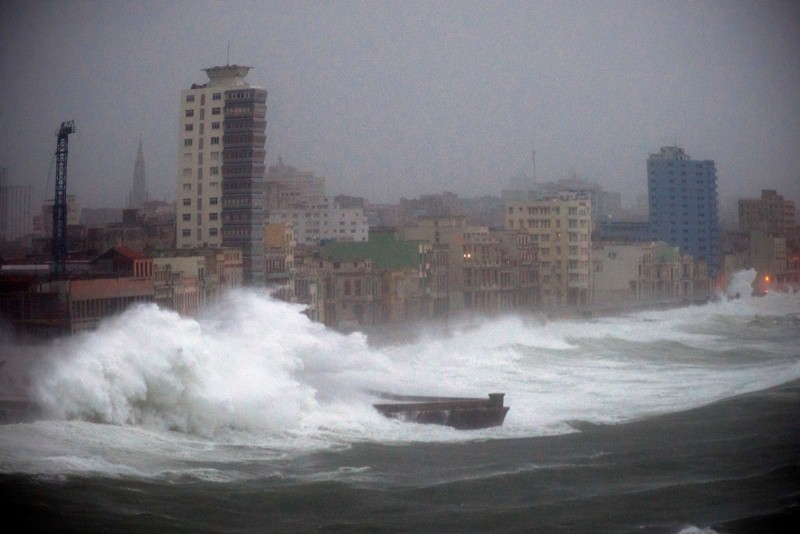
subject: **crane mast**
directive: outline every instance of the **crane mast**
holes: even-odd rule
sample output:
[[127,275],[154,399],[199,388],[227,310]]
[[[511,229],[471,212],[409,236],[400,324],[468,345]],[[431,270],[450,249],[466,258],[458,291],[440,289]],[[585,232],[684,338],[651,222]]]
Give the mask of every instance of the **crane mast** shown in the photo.
[[52,244],[53,252],[53,275],[57,278],[63,276],[66,271],[67,241],[67,218],[68,212],[66,188],[67,174],[68,136],[75,132],[74,121],[66,121],[61,123],[57,136],[55,187],[55,193],[53,211]]

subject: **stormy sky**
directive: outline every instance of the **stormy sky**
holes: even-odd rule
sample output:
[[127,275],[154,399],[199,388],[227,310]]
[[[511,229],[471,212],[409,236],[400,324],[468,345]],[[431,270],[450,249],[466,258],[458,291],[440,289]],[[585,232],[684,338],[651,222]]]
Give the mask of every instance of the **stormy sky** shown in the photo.
[[772,188],[800,202],[800,4],[795,2],[575,1],[330,2],[272,1],[4,1],[0,2],[0,160],[12,184],[34,184],[38,197],[52,196],[56,131],[61,121],[74,118],[77,132],[70,137],[68,191],[88,207],[122,207],[130,190],[138,141],[143,140],[150,197],[171,200],[175,198],[180,90],[207,81],[202,68],[228,63],[253,66],[248,80],[269,90],[267,166],[282,156],[286,163],[327,178],[329,194],[356,194],[378,203],[450,190],[462,196],[499,195],[514,174],[532,174],[531,151],[536,150],[536,177],[540,181],[576,176],[596,181],[631,202],[646,191],[646,155],[677,142],[694,158],[716,160],[721,198],[758,195],[761,188]]

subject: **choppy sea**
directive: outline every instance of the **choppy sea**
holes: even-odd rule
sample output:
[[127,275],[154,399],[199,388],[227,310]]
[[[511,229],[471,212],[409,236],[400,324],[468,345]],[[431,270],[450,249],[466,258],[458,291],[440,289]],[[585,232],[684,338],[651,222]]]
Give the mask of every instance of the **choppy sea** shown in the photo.
[[[800,525],[800,293],[771,293],[761,297],[746,297],[753,273],[740,273],[732,290],[746,296],[695,306],[584,320],[507,316],[430,324],[385,335],[335,332],[307,320],[299,308],[257,293],[235,292],[200,318],[184,318],[151,305],[134,308],[83,335],[25,347],[3,344],[0,396],[28,396],[40,414],[26,421],[0,425],[0,500],[7,524],[16,519],[20,532],[555,532],[686,533],[797,532]],[[502,427],[471,431],[385,419],[372,408],[368,389],[414,394],[477,396],[503,391],[510,410]]]

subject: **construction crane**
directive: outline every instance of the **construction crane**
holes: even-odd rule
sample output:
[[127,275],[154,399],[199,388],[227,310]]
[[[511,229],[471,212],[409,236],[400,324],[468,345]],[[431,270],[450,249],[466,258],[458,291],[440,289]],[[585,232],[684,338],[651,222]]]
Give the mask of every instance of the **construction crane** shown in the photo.
[[56,278],[64,277],[66,271],[67,241],[67,220],[68,212],[66,188],[67,174],[68,136],[75,132],[74,120],[62,122],[57,135],[58,139],[56,154],[55,193],[53,211],[52,245],[53,257],[52,275]]

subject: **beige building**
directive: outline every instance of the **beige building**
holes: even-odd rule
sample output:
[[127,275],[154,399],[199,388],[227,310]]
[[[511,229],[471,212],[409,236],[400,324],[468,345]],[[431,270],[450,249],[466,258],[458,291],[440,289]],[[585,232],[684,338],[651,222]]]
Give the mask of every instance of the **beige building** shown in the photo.
[[464,294],[464,257],[465,235],[467,229],[466,218],[462,216],[436,217],[420,218],[416,220],[414,225],[403,229],[404,239],[411,241],[426,241],[430,244],[431,250],[432,284],[434,300],[432,304],[434,315],[446,315],[460,312],[465,309]]
[[538,280],[536,264],[536,255],[530,234],[521,230],[494,231],[484,227],[470,227],[466,230],[463,251],[464,278],[464,298],[465,306],[472,311],[482,313],[492,313],[516,311],[532,311],[538,304]]
[[510,230],[523,230],[529,233],[535,246],[539,262],[539,278],[542,306],[549,310],[586,308],[591,306],[592,284],[590,265],[590,256],[592,221],[592,207],[590,201],[575,194],[563,194],[559,196],[541,200],[519,201],[510,200],[506,204],[506,228]]
[[675,304],[706,299],[708,286],[707,271],[703,266],[696,265],[691,256],[680,255],[678,247],[673,247],[661,242],[625,243],[603,242],[592,246],[593,293],[593,309],[598,310],[610,310],[641,306]]
[[241,250],[234,248],[225,248],[207,249],[195,249],[193,255],[187,255],[153,258],[153,285],[156,304],[173,309],[184,315],[194,315],[204,307],[214,302],[225,292],[243,286],[243,262]]
[[172,309],[183,315],[195,315],[206,303],[205,256],[187,256],[185,257],[165,257],[153,259],[154,273],[153,282],[155,301],[159,306]]

